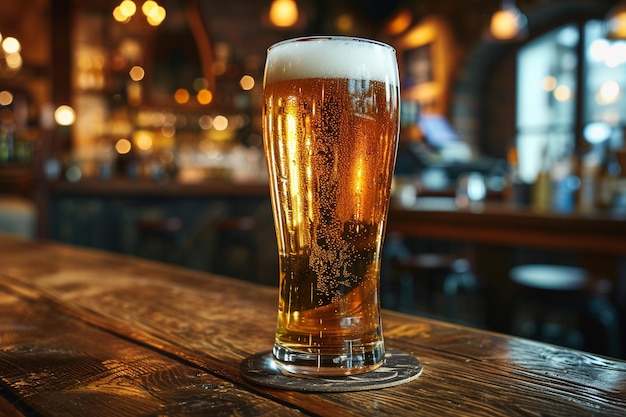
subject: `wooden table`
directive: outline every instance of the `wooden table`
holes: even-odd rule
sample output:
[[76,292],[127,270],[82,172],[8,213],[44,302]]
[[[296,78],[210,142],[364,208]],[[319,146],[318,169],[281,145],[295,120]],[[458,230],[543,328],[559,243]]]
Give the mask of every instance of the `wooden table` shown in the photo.
[[291,415],[346,416],[414,415],[427,416],[510,416],[521,415],[580,416],[624,416],[626,412],[626,363],[567,349],[450,324],[385,311],[383,318],[387,348],[415,354],[425,367],[420,378],[398,387],[353,393],[314,394],[265,388],[244,380],[238,366],[249,355],[272,348],[277,293],[275,289],[129,257],[36,241],[23,241],[0,237],[0,415],[13,416],[287,416]]

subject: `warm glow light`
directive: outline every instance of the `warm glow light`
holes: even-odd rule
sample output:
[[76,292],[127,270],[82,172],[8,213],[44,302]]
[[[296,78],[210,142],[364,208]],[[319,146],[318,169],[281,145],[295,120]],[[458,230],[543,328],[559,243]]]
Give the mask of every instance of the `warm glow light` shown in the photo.
[[[294,198],[292,204],[293,222],[296,227],[303,223],[306,210],[306,204],[304,201],[305,196],[300,191],[300,174],[302,167],[297,162],[289,165],[287,176],[291,181],[288,181],[291,194]],[[297,126],[298,122],[293,111],[294,103],[288,103],[286,113],[283,120],[284,126],[283,134],[286,136],[286,154],[289,161],[296,161],[301,151],[301,142],[297,140],[296,136],[298,132]],[[293,173],[298,172],[298,174]]]
[[5,37],[4,39],[0,33],[0,46],[2,50],[0,54],[4,60],[5,64],[4,72],[10,74],[18,71],[22,67],[23,63],[22,57],[20,53],[21,49],[21,44],[16,38],[12,37]]
[[607,37],[611,39],[626,39],[626,2],[622,1],[622,2],[618,4],[611,10],[609,12],[606,19],[607,23],[608,29]]
[[150,25],[153,26],[157,26],[161,24],[164,20],[166,17],[166,11],[163,7],[159,6],[155,7],[157,8],[152,8],[150,12],[147,16],[147,20]]
[[219,115],[214,118],[213,123],[213,128],[216,130],[221,131],[225,130],[228,126],[228,120],[225,116],[221,115]]
[[153,145],[153,139],[151,135],[147,133],[143,132],[139,132],[135,138],[135,143],[138,148],[143,151],[147,151],[151,149]]
[[519,14],[515,8],[506,8],[495,12],[492,17],[490,25],[491,34],[497,39],[504,40],[509,40],[516,37],[520,29]]
[[543,83],[543,87],[545,91],[552,91],[556,88],[557,84],[557,79],[553,76],[549,75],[544,78]]
[[125,15],[122,11],[119,5],[114,9],[112,14],[115,20],[121,23],[126,23],[130,21],[130,17]]
[[132,146],[130,141],[124,138],[122,138],[117,141],[115,145],[115,149],[120,155],[127,154],[130,152]]
[[180,89],[177,89],[174,95],[174,97],[175,101],[179,104],[183,104],[188,102],[190,97],[189,93],[186,89],[182,88],[178,88]]
[[140,83],[137,82],[127,83],[126,90],[128,103],[134,106],[139,106],[142,102],[142,88]]
[[21,48],[21,46],[19,42],[16,38],[12,37],[6,37],[2,42],[2,47],[3,51],[7,54],[12,54],[20,52]]
[[[160,25],[166,17],[166,10],[155,1],[151,0],[147,0],[143,4],[141,8],[142,13],[144,14],[149,25],[154,26]],[[124,23],[128,23],[131,17],[135,15],[137,10],[137,4],[132,0],[123,0],[113,11],[113,16],[116,21]]]
[[55,111],[54,116],[56,123],[62,126],[68,126],[72,125],[75,121],[75,112],[73,108],[67,105],[60,105]]
[[408,29],[412,21],[412,15],[411,11],[407,8],[402,8],[387,25],[387,32],[392,35],[397,35],[403,32]]
[[197,100],[200,104],[205,105],[210,104],[213,98],[213,95],[210,90],[206,89],[201,89],[197,94]]
[[564,85],[561,85],[555,88],[553,93],[556,100],[561,102],[570,100],[572,95],[572,91],[569,87]]
[[5,59],[7,67],[13,70],[21,69],[23,61],[21,56],[20,53],[10,53],[5,56]]
[[335,20],[335,27],[341,32],[347,33],[351,32],[354,28],[354,18],[351,13],[342,13],[337,16]]
[[289,27],[294,25],[297,21],[299,12],[295,0],[273,0],[273,1],[270,7],[269,16],[270,20],[275,26],[282,27]]
[[249,75],[244,75],[240,80],[240,86],[241,86],[243,90],[250,90],[254,87],[255,83],[255,81],[253,77]]
[[141,9],[143,14],[147,17],[154,13],[153,10],[158,8],[158,4],[154,1],[152,0],[148,0],[143,3],[143,4]]
[[600,88],[596,97],[596,101],[600,104],[611,104],[616,102],[620,96],[621,90],[619,85],[616,81],[612,80],[608,80],[603,83]]
[[130,78],[134,81],[140,81],[144,78],[145,74],[145,73],[144,69],[140,66],[133,66],[129,72],[129,74]]
[[10,92],[6,91],[1,91],[0,94],[0,105],[5,106],[6,106],[10,105],[13,101],[13,96]]
[[135,3],[131,0],[124,0],[119,4],[120,11],[124,16],[128,17],[132,17],[135,13],[137,8]]

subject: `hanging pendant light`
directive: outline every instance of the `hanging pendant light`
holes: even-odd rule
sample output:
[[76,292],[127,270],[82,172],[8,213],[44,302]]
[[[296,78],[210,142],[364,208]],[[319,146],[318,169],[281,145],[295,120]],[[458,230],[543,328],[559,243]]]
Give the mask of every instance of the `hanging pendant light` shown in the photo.
[[618,3],[611,9],[609,11],[606,16],[605,21],[607,29],[606,38],[615,40],[626,39],[626,0],[623,0]]
[[278,27],[285,28],[293,26],[297,23],[299,15],[298,7],[295,0],[274,0],[270,6],[269,17],[272,24]]
[[21,68],[23,64],[21,53],[21,44],[15,37],[3,37],[0,33],[0,77],[10,77],[16,74]]
[[514,0],[502,0],[501,8],[492,15],[490,23],[490,34],[494,39],[504,41],[524,38],[527,31],[527,21],[526,17],[516,6]]
[[[141,7],[141,10],[150,26],[159,26],[164,20],[166,16],[166,9],[153,0],[146,0]],[[132,0],[122,0],[120,4],[114,8],[112,14],[115,20],[121,23],[129,23],[131,19],[136,13],[138,9],[137,4]]]

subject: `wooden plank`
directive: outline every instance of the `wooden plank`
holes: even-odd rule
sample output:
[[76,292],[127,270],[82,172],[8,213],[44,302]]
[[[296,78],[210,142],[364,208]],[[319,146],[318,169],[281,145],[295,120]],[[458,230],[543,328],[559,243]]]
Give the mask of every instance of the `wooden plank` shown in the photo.
[[208,415],[275,416],[302,415],[299,411],[254,394],[241,387],[141,345],[100,330],[61,311],[43,298],[27,300],[0,286],[0,387],[16,399],[11,407],[6,400],[0,401],[0,415],[19,416],[18,409],[30,416],[55,416],[82,415],[111,417],[133,415]]
[[410,411],[426,416],[458,415],[501,416],[540,414],[555,416],[623,415],[626,408],[626,363],[524,340],[385,311],[384,325],[387,347],[417,354],[424,365],[424,373],[415,381],[399,387],[361,393],[309,394],[269,389],[248,384],[238,372],[239,364],[246,356],[271,348],[276,311],[276,290],[126,257],[35,242],[8,243],[0,240],[0,251],[10,256],[10,264],[2,281],[24,297],[50,299],[67,313],[84,321],[191,363],[207,372],[268,397],[315,415],[405,415]]

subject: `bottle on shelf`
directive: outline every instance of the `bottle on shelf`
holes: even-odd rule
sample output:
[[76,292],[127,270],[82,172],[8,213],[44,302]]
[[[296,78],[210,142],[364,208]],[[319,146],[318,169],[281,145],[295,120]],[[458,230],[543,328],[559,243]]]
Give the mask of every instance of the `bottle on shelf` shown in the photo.
[[575,207],[575,199],[574,197],[579,186],[580,181],[574,172],[574,163],[571,151],[566,150],[555,161],[552,166],[550,174],[551,180],[551,210],[560,213],[568,213],[573,211]]
[[618,189],[618,183],[622,169],[616,155],[615,151],[607,145],[603,162],[598,170],[597,182],[596,205],[600,208],[609,208],[613,207]]
[[11,163],[15,162],[15,130],[13,122],[3,122],[0,128],[0,163]]
[[578,211],[585,212],[593,211],[596,205],[597,185],[597,180],[600,163],[600,159],[596,153],[591,152],[582,156],[581,157],[579,163],[579,171],[580,185],[578,197]]
[[532,188],[532,208],[537,211],[549,211],[551,204],[551,187],[550,166],[547,149],[543,151],[541,167],[538,173]]
[[511,204],[517,206],[527,206],[530,201],[530,184],[523,182],[519,172],[519,165],[517,149],[515,146],[511,146],[507,153],[507,162],[508,168],[505,183],[505,187],[503,195],[504,199]]

